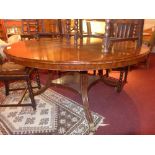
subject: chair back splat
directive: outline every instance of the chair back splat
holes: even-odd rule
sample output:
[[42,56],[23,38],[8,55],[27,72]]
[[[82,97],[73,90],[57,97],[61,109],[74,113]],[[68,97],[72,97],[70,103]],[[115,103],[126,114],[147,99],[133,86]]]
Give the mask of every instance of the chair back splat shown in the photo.
[[[112,19],[106,19],[105,21],[108,26],[108,30],[106,27],[105,30],[105,34],[109,34],[104,36],[104,40],[106,41],[104,44],[105,49],[106,48],[110,48],[110,47],[113,42],[122,41],[127,41],[131,40],[132,41],[136,41],[137,43],[137,47],[140,47],[142,45],[143,35],[144,19]],[[109,40],[107,43],[107,41],[105,40]],[[104,50],[107,51],[108,49]],[[108,45],[106,44],[108,43]]]

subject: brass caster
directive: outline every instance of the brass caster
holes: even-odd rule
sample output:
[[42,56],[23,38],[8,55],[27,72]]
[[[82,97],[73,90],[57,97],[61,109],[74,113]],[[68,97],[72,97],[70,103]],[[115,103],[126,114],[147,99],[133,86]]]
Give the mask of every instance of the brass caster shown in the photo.
[[94,134],[96,131],[96,129],[94,123],[90,123],[89,126],[90,134]]

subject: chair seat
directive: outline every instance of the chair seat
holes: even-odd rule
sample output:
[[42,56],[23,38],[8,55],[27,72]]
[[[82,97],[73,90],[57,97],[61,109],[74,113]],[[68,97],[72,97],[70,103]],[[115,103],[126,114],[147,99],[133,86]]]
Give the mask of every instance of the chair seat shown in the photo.
[[0,66],[0,76],[3,75],[15,75],[13,74],[17,75],[18,73],[18,75],[23,74],[25,74],[25,66],[19,65],[20,64],[16,64],[13,62],[7,62],[1,65]]

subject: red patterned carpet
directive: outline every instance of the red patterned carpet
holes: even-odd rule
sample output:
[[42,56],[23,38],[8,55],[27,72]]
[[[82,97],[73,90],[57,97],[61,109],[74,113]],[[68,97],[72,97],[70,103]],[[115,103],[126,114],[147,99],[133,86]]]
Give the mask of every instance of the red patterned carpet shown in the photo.
[[[113,87],[110,87],[101,82],[97,83],[89,92],[89,99],[91,110],[98,113],[106,118],[104,123],[109,124],[108,126],[101,127],[97,130],[96,134],[119,134],[123,135],[136,134],[155,134],[155,54],[151,54],[150,59],[150,66],[148,70],[143,66],[139,66],[135,67],[129,72],[128,79],[128,83],[124,87],[121,93],[116,93]],[[81,103],[80,96],[68,90],[60,88],[51,88],[79,103]],[[44,75],[42,75],[42,83],[45,80]]]

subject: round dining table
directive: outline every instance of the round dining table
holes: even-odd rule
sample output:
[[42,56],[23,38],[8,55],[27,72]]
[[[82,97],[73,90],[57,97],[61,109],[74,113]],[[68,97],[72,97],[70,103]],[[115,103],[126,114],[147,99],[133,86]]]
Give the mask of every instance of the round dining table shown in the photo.
[[43,39],[44,38],[36,40],[27,40],[18,42],[11,45],[4,49],[4,51],[8,58],[16,63],[26,66],[50,71],[73,72],[79,72],[80,76],[80,93],[82,98],[83,106],[85,113],[90,129],[90,131],[94,131],[94,124],[89,105],[88,98],[88,70],[95,70],[112,69],[117,68],[124,67],[136,64],[145,60],[148,56],[150,51],[147,46],[143,45],[139,48],[137,48],[136,43],[132,41],[127,41],[114,43],[110,48],[108,52],[104,51],[103,43],[102,39],[96,38],[86,38],[80,39],[75,43],[74,39],[57,38]]

